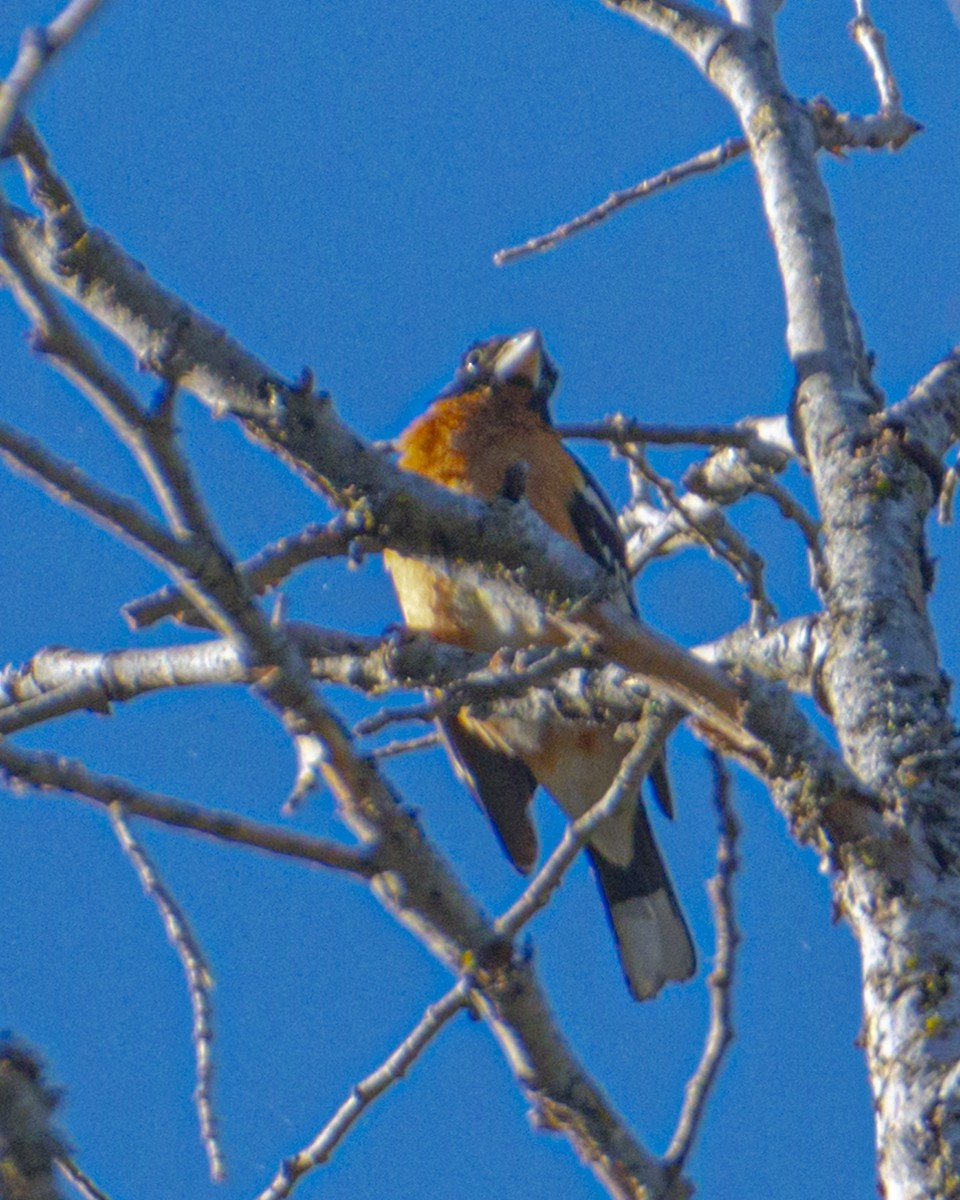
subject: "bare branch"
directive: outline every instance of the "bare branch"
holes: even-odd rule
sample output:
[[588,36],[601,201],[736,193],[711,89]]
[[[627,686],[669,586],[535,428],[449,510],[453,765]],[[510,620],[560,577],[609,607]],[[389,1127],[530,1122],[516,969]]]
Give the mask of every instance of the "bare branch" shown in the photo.
[[110,1195],[103,1190],[82,1170],[71,1156],[67,1154],[60,1154],[57,1159],[57,1165],[60,1171],[82,1198],[82,1200],[111,1200]]
[[380,759],[396,756],[425,749],[430,749],[440,745],[440,738],[436,731],[419,736],[406,739],[399,739],[374,748],[371,753],[373,757]]
[[682,1168],[689,1155],[706,1109],[706,1105],[727,1050],[734,1039],[732,1020],[732,1001],[737,949],[741,939],[735,916],[732,882],[739,867],[737,848],[740,829],[730,798],[731,782],[721,757],[711,752],[714,775],[714,799],[719,821],[719,833],[716,874],[708,885],[716,932],[716,950],[714,967],[707,981],[710,998],[710,1024],[700,1063],[687,1085],[683,1107],[666,1156],[668,1162]]
[[616,413],[600,423],[562,424],[556,427],[561,437],[614,442],[618,445],[637,444],[727,446],[747,451],[752,461],[780,471],[795,452],[787,436],[784,418],[746,418],[731,426],[687,426],[648,424],[629,418],[622,413]]
[[110,1200],[110,1196],[84,1173],[69,1154],[59,1154],[56,1163],[59,1167],[61,1173],[84,1200]]
[[519,898],[495,923],[496,932],[512,937],[545,905],[562,880],[568,868],[599,825],[613,815],[623,802],[636,795],[642,780],[649,772],[658,755],[662,753],[664,735],[673,726],[669,718],[647,720],[641,734],[624,758],[616,775],[604,795],[580,817],[567,825],[561,840]]
[[768,621],[776,618],[776,611],[767,594],[763,576],[764,566],[762,557],[750,547],[726,518],[719,507],[705,502],[698,497],[681,497],[670,480],[656,472],[647,461],[641,449],[625,446],[624,451],[638,470],[659,490],[670,507],[698,536],[707,548],[728,564],[747,589],[751,607],[751,619],[761,631]]
[[0,746],[0,768],[13,781],[46,791],[59,789],[107,808],[117,803],[131,813],[160,824],[185,829],[222,841],[258,849],[268,853],[368,878],[376,873],[375,852],[355,850],[330,841],[292,832],[241,817],[234,813],[201,808],[137,788],[118,778],[95,774],[77,762],[54,755],[18,749],[5,741]]
[[402,1079],[411,1066],[450,1019],[470,1002],[471,980],[464,977],[439,1000],[428,1007],[419,1022],[382,1064],[352,1088],[348,1097],[330,1120],[306,1147],[283,1162],[271,1184],[259,1194],[256,1200],[286,1200],[307,1173],[329,1160],[333,1153],[359,1118],[380,1095]]
[[868,7],[868,0],[855,0],[856,16],[849,26],[850,33],[864,54],[871,68],[880,100],[882,112],[899,110],[901,106],[901,95],[886,51],[886,39],[883,33],[874,23]]
[[253,681],[254,676],[237,647],[225,640],[212,640],[205,643],[149,649],[94,653],[56,647],[39,651],[22,667],[8,667],[0,673],[0,734],[8,734],[77,710],[89,709],[105,714],[114,701],[125,701],[156,690],[204,684]]
[[[253,594],[262,594],[286,579],[297,568],[319,559],[342,556],[353,552],[355,546],[373,550],[370,539],[359,537],[364,531],[362,514],[341,513],[325,526],[311,525],[266,547],[237,567]],[[130,602],[124,606],[124,614],[134,628],[145,628],[168,616],[174,616],[183,623],[198,624],[203,620],[178,589],[168,586],[153,594]]]
[[71,0],[57,17],[46,26],[37,26],[26,29],[22,35],[20,51],[11,71],[0,88],[0,150],[6,143],[8,134],[19,109],[50,59],[70,42],[100,6],[103,0]]
[[158,908],[169,940],[179,958],[186,977],[193,1015],[193,1041],[196,1064],[196,1086],[194,1096],[199,1120],[201,1141],[207,1154],[211,1178],[215,1183],[225,1179],[225,1168],[218,1132],[212,1092],[214,1066],[212,1052],[214,1036],[212,994],[214,983],[212,971],[185,913],[162,879],[143,846],[134,838],[121,805],[114,803],[108,808],[111,824],[123,851],[134,867],[144,890]]
[[603,202],[545,234],[537,235],[518,245],[497,251],[493,257],[494,265],[503,266],[526,257],[553,249],[561,242],[602,222],[622,208],[697,175],[717,169],[745,153],[748,147],[745,138],[736,136],[679,164],[674,165],[643,181],[628,188],[611,193]]

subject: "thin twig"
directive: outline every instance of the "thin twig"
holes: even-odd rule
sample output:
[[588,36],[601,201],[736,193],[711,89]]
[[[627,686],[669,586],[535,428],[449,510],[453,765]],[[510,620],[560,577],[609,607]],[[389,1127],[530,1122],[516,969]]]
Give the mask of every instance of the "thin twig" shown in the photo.
[[77,762],[51,754],[20,749],[6,741],[0,744],[0,770],[16,781],[39,789],[64,791],[105,807],[118,803],[129,812],[160,824],[186,829],[218,840],[259,849],[268,853],[369,878],[377,873],[376,848],[359,851],[332,841],[295,833],[238,816],[234,813],[196,807],[169,797],[139,789],[118,778],[98,775]]
[[729,774],[720,756],[711,752],[710,757],[714,774],[714,799],[719,825],[716,874],[708,885],[716,931],[716,953],[714,967],[707,981],[710,1000],[710,1023],[702,1057],[686,1088],[684,1103],[666,1157],[670,1165],[682,1169],[690,1152],[704,1113],[707,1100],[718,1075],[726,1051],[734,1039],[732,1020],[732,1000],[737,948],[741,939],[735,916],[732,882],[739,867],[737,849],[739,826],[730,797],[731,786]]
[[552,249],[559,243],[588,228],[600,223],[620,209],[689,178],[718,168],[745,153],[748,147],[746,138],[734,137],[679,164],[673,166],[629,188],[614,192],[598,205],[547,233],[533,237],[521,244],[500,250],[493,255],[494,265],[502,266],[525,257]]
[[212,971],[185,913],[162,879],[146,851],[133,835],[122,807],[114,802],[109,809],[111,825],[124,852],[136,871],[145,893],[158,907],[168,939],[179,957],[186,977],[193,1015],[193,1041],[196,1065],[196,1084],[194,1096],[199,1121],[201,1140],[207,1155],[211,1178],[215,1183],[225,1179],[225,1166],[219,1138],[212,1093],[214,1062],[212,1053],[214,1037],[212,994],[214,983]]
[[747,588],[753,619],[762,631],[769,619],[776,618],[776,609],[767,595],[763,577],[763,558],[748,545],[716,506],[712,506],[711,523],[720,525],[719,533],[693,512],[680,496],[672,482],[652,468],[639,448],[633,451],[628,445],[624,451],[642,474],[654,484],[666,501],[697,534],[708,548],[729,565]]
[[521,694],[529,689],[542,686],[571,668],[585,665],[589,660],[589,651],[585,640],[578,639],[571,644],[550,650],[530,662],[522,655],[514,659],[512,669],[487,668],[470,674],[443,689],[437,697],[420,704],[382,710],[358,722],[353,730],[356,736],[368,736],[391,724],[432,720],[443,714],[467,705]]
[[111,1200],[109,1194],[102,1189],[81,1169],[70,1155],[62,1154],[57,1157],[57,1165],[63,1175],[84,1200]]
[[699,426],[685,426],[642,423],[618,413],[601,423],[573,423],[556,425],[556,431],[560,437],[612,442],[616,444],[634,443],[638,444],[728,446],[744,449],[751,448],[758,440],[755,430],[737,425]]
[[436,1003],[429,1006],[416,1026],[380,1066],[353,1087],[349,1095],[331,1119],[305,1148],[283,1161],[272,1183],[258,1196],[256,1200],[285,1200],[308,1172],[327,1161],[355,1123],[376,1098],[401,1079],[409,1068],[443,1027],[456,1013],[469,1004],[471,980],[464,977]]
[[495,924],[496,933],[510,938],[543,907],[561,882],[566,871],[598,826],[614,814],[621,804],[636,794],[641,782],[662,750],[663,740],[652,720],[624,758],[613,780],[603,796],[580,817],[567,825],[560,842],[514,904],[498,918]]
[[[363,517],[355,513],[339,514],[325,526],[310,525],[298,533],[272,543],[238,566],[253,594],[262,594],[288,577],[296,568],[322,558],[338,557],[350,553],[362,530]],[[175,616],[184,623],[196,624],[202,619],[180,590],[172,586],[167,586],[150,595],[133,600],[124,606],[123,613],[133,628],[145,628],[168,616]]]
[[4,147],[11,126],[21,105],[36,82],[44,67],[56,53],[63,49],[102,4],[103,0],[71,0],[57,17],[47,25],[26,28],[21,38],[20,51],[12,69],[0,89],[0,150]]
[[371,753],[374,758],[382,759],[416,751],[433,748],[440,744],[439,733],[431,732],[420,736],[407,739],[400,739],[392,741],[382,746],[374,748]]
[[854,0],[856,15],[849,27],[849,32],[860,48],[869,63],[879,95],[882,111],[901,110],[901,94],[887,54],[885,34],[874,24],[870,13],[867,0]]

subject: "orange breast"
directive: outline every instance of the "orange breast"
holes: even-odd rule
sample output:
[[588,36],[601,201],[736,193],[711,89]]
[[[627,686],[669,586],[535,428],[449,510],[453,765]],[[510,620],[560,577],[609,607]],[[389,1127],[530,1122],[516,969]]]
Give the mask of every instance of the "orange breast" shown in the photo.
[[534,509],[555,531],[576,543],[577,537],[565,500],[579,481],[579,470],[554,431],[511,389],[501,388],[494,398],[486,388],[437,401],[402,434],[400,441],[400,466],[452,489],[492,503],[501,491],[507,471],[519,462],[527,463],[525,497]]
[[[525,495],[532,507],[555,531],[576,543],[576,534],[563,498],[579,480],[578,470],[553,430],[511,389],[500,389],[495,399],[486,388],[437,401],[400,436],[400,466],[452,489],[492,503],[500,494],[507,471],[520,461],[527,464]],[[385,557],[408,627],[426,630],[438,639],[474,649],[492,651],[500,647],[558,640],[536,603],[478,569],[457,562],[454,573],[443,560],[411,560],[387,550]]]

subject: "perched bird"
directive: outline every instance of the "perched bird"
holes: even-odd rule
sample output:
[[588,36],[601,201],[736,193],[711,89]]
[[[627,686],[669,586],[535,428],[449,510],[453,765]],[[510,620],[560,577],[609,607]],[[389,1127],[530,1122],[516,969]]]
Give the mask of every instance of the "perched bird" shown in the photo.
[[[632,614],[637,612],[626,566],[624,545],[611,504],[586,468],[565,448],[552,425],[547,405],[559,376],[536,329],[475,344],[464,355],[451,383],[399,437],[399,466],[453,490],[490,502],[519,486],[530,505],[551,528],[586,552],[610,573],[616,602]],[[541,783],[571,818],[579,817],[606,792],[631,744],[615,727],[559,714],[529,722],[521,717],[473,717],[464,709],[441,721],[441,731],[458,772],[488,816],[508,857],[523,874],[531,870],[537,857],[537,837],[528,810],[536,786]],[[696,969],[693,943],[638,794],[595,830],[588,847],[632,994],[640,1000],[654,996],[667,981],[688,979]],[[443,558],[412,559],[388,550],[385,557],[408,628],[425,631],[439,640],[487,653],[549,640],[542,620],[530,616],[535,606],[510,601],[510,592],[490,576]],[[656,798],[668,817],[673,813],[665,762],[661,756],[650,776]]]

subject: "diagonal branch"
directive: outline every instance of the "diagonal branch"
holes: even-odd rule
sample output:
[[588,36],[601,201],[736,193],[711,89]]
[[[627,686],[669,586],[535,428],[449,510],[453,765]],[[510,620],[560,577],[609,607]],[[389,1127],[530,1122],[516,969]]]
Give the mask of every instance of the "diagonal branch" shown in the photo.
[[0,88],[0,151],[5,146],[8,134],[20,107],[35,84],[46,64],[75,37],[100,6],[103,0],[71,0],[57,17],[45,26],[37,26],[26,29],[22,37],[20,51],[11,71]]
[[526,257],[553,249],[562,242],[602,222],[624,207],[669,188],[685,180],[720,168],[747,151],[746,139],[736,136],[683,162],[668,168],[628,188],[613,192],[600,204],[560,225],[547,233],[535,236],[520,244],[497,251],[493,256],[495,266],[504,266]]
[[44,791],[57,790],[72,794],[108,809],[118,804],[128,812],[157,823],[194,832],[217,840],[258,849],[267,853],[368,878],[376,872],[375,850],[356,850],[331,841],[295,833],[241,817],[232,812],[200,808],[169,797],[139,789],[116,777],[98,775],[77,762],[51,754],[17,749],[8,740],[0,744],[0,770],[17,783]]
[[496,920],[496,930],[506,936],[513,937],[548,901],[561,882],[565,873],[600,824],[613,815],[623,802],[636,794],[641,782],[663,750],[663,734],[672,725],[669,717],[647,720],[641,734],[624,758],[616,775],[604,795],[580,817],[567,825],[561,840],[515,903]]
[[60,1171],[83,1200],[111,1200],[110,1196],[103,1190],[81,1169],[69,1154],[63,1153],[57,1157],[57,1165]]
[[710,999],[710,1023],[702,1057],[687,1086],[684,1102],[674,1135],[666,1154],[666,1159],[681,1169],[687,1161],[704,1114],[708,1097],[714,1085],[727,1050],[734,1039],[732,1020],[732,998],[737,949],[741,940],[734,909],[733,881],[740,864],[737,850],[740,828],[730,798],[731,785],[729,775],[720,757],[712,753],[711,758],[714,774],[714,799],[719,825],[716,874],[708,885],[716,931],[716,951],[714,967],[707,981]]
[[226,1176],[212,1096],[213,1070],[212,1050],[214,1037],[212,998],[213,978],[211,969],[184,911],[164,882],[143,846],[134,838],[122,806],[114,802],[109,809],[111,824],[123,851],[134,867],[145,893],[153,900],[160,914],[169,940],[181,962],[187,981],[193,1016],[193,1041],[196,1063],[196,1086],[194,1095],[200,1126],[200,1137],[208,1158],[211,1180],[221,1182]]
[[[261,594],[278,585],[299,567],[324,558],[338,557],[353,553],[355,547],[371,548],[369,540],[360,536],[365,533],[362,514],[342,513],[324,526],[311,525],[264,548],[237,568],[254,594]],[[200,624],[202,618],[178,589],[169,585],[154,594],[137,599],[124,606],[123,612],[130,624],[137,629],[145,628],[168,616],[174,616],[183,623]]]
[[334,1115],[306,1147],[283,1161],[272,1183],[257,1196],[255,1200],[283,1200],[291,1194],[306,1174],[329,1160],[355,1123],[379,1096],[400,1080],[450,1019],[470,1003],[471,980],[465,976],[439,1000],[427,1008],[419,1022],[380,1066],[351,1088],[350,1094]]

